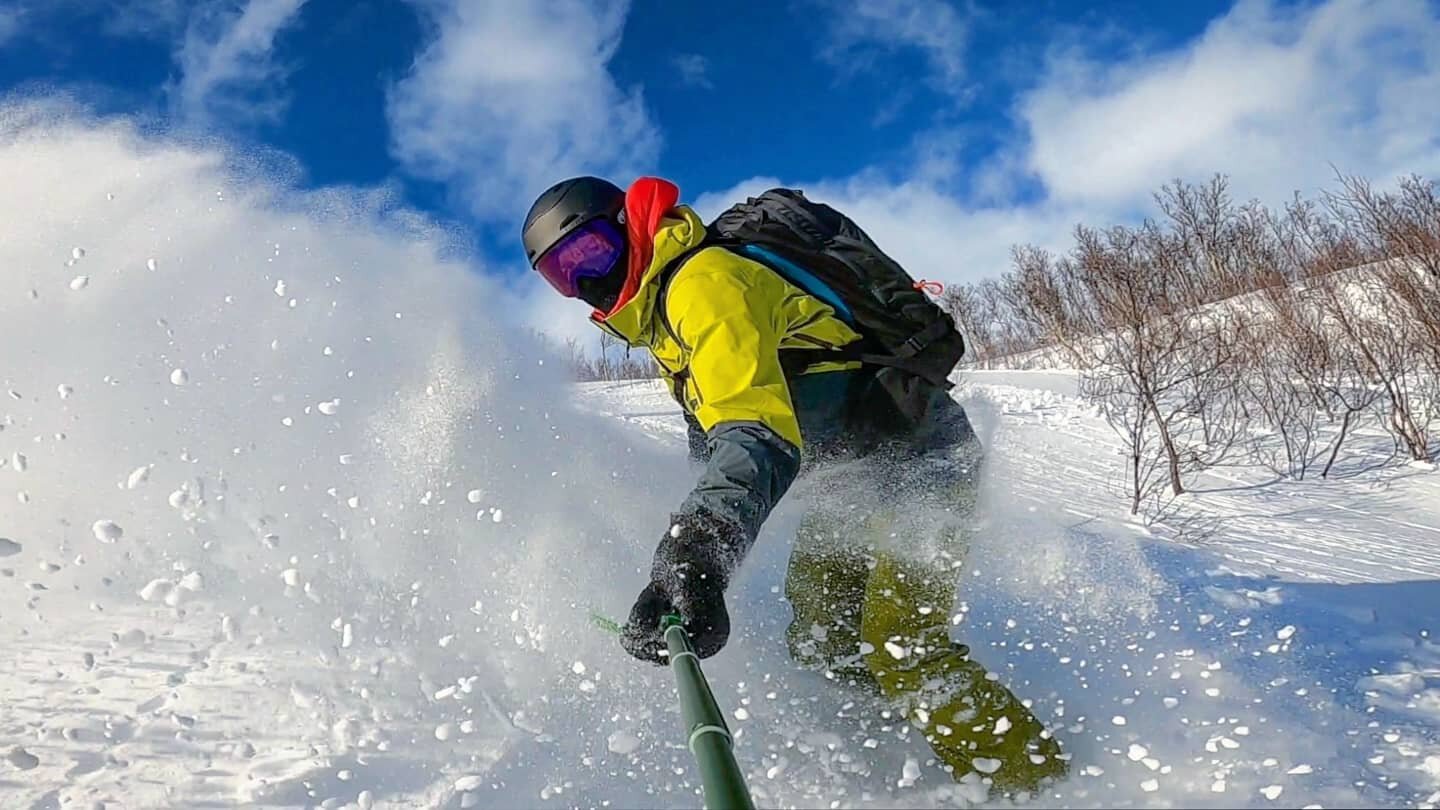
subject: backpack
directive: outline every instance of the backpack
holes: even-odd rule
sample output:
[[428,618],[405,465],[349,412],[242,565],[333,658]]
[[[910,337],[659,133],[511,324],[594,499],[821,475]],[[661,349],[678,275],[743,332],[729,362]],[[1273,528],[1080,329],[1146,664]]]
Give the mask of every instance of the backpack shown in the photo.
[[[965,343],[951,316],[924,293],[925,283],[919,283],[872,241],[854,221],[825,204],[810,201],[798,190],[775,188],[728,208],[709,225],[706,245],[719,245],[768,267],[795,286],[831,305],[838,315],[863,336],[861,341],[839,350],[793,350],[801,365],[833,359],[848,359],[882,367],[883,377],[910,376],[946,390],[953,386],[947,378],[965,354]],[[914,380],[890,379],[885,387],[913,391]]]

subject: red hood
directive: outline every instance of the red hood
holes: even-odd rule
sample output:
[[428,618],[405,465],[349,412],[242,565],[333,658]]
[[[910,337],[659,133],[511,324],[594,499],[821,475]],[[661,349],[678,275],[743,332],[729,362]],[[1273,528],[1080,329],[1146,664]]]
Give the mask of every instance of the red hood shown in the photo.
[[627,228],[628,261],[626,281],[614,307],[607,314],[596,310],[592,315],[593,319],[602,321],[630,301],[638,291],[642,277],[652,261],[654,248],[654,237],[664,216],[677,205],[679,198],[679,187],[670,181],[654,177],[641,177],[634,182],[626,192],[625,209]]

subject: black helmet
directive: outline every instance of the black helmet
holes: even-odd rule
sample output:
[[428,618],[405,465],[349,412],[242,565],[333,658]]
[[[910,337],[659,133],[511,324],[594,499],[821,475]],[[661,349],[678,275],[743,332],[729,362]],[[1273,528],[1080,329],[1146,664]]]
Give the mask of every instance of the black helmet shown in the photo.
[[590,176],[584,176],[564,180],[542,193],[533,204],[524,221],[522,239],[527,258],[532,266],[543,253],[585,222],[602,217],[619,224],[624,206],[625,194],[620,188],[605,180]]

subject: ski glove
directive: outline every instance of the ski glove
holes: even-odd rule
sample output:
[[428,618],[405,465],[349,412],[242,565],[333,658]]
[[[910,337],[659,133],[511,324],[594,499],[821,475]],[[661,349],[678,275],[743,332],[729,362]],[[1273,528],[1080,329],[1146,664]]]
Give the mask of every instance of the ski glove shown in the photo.
[[667,661],[661,621],[666,614],[680,614],[699,658],[707,658],[720,651],[728,640],[730,623],[723,597],[730,575],[744,551],[743,533],[738,526],[702,508],[693,513],[673,516],[671,529],[661,540],[655,552],[650,582],[639,595],[622,630],[621,643],[625,650],[638,659],[662,665]]

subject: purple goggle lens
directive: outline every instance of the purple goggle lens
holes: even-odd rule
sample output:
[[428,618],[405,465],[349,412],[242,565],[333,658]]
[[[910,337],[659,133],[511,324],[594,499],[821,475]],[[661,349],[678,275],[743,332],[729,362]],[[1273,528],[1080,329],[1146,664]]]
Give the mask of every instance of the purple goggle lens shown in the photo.
[[611,222],[605,219],[595,219],[581,225],[540,256],[533,267],[561,294],[572,299],[578,295],[577,281],[584,277],[600,277],[609,273],[623,253],[624,243],[622,236]]

